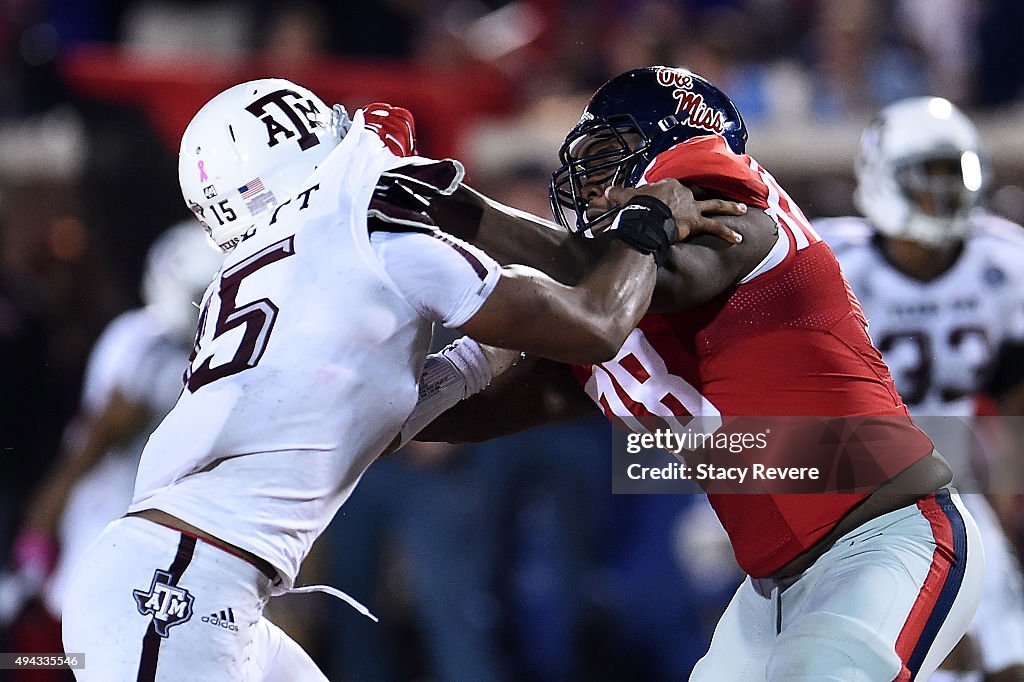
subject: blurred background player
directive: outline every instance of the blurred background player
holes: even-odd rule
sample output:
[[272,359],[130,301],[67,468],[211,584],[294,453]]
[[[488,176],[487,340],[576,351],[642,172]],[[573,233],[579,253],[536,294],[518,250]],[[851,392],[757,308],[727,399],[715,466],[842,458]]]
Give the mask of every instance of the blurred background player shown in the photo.
[[996,397],[1005,406],[1019,405],[1024,383],[1020,359],[1024,349],[1024,230],[979,206],[987,181],[987,165],[977,131],[965,115],[945,98],[923,97],[903,100],[883,109],[863,134],[856,169],[856,203],[863,216],[821,220],[815,224],[833,248],[870,324],[869,333],[882,353],[904,401],[943,453],[955,458],[956,486],[975,493],[961,496],[982,531],[987,567],[982,600],[969,632],[980,652],[980,669],[993,680],[1024,680],[1024,600],[1019,563],[992,507],[981,493],[999,482],[971,469],[986,462],[970,462],[973,429],[961,419],[989,413],[984,395]]
[[192,220],[171,227],[151,245],[146,260],[141,293],[145,306],[122,313],[110,323],[93,348],[87,368],[78,415],[66,431],[64,452],[33,499],[13,551],[12,564],[24,588],[40,588],[44,604],[54,622],[49,650],[60,650],[59,622],[66,584],[78,559],[108,523],[125,513],[131,498],[139,458],[151,431],[171,408],[181,391],[181,380],[195,336],[198,304],[222,261],[219,252]]

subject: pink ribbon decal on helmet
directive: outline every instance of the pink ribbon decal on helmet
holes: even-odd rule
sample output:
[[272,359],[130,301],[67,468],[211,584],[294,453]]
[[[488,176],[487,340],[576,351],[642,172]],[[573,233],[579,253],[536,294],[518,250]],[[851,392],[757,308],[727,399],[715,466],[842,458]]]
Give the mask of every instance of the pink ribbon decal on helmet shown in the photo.
[[208,176],[204,168],[204,161],[199,159],[198,164],[198,169],[200,173],[200,182],[204,182],[208,180]]

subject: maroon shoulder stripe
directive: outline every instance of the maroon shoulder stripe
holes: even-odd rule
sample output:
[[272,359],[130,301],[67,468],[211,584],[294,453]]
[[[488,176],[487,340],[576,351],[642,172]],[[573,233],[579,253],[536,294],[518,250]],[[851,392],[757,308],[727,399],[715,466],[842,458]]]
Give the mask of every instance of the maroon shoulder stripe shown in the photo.
[[482,263],[478,257],[458,243],[442,232],[438,231],[434,231],[429,233],[431,235],[450,246],[466,260],[481,280],[485,280],[488,273],[486,266]]

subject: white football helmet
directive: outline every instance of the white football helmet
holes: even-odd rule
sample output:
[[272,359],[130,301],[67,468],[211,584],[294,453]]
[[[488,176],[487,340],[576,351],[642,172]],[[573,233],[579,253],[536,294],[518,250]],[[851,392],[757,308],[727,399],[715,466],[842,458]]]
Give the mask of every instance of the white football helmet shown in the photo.
[[857,207],[882,235],[912,240],[930,247],[940,247],[962,239],[969,230],[969,215],[978,203],[986,178],[978,132],[968,118],[948,100],[936,97],[919,97],[900,101],[883,109],[862,135],[856,167],[857,189],[854,198]]
[[214,277],[223,261],[223,254],[216,249],[209,239],[193,221],[186,221],[173,226],[160,235],[150,248],[147,255],[141,289],[142,297],[148,309],[159,319],[165,329],[171,336],[184,342],[191,341],[194,335],[199,313],[198,307],[205,291]]
[[260,217],[268,216],[273,209],[305,189],[303,183],[344,137],[352,123],[341,105],[330,108],[310,90],[283,79],[261,79],[234,86],[217,95],[198,111],[183,134],[179,156],[179,180],[185,201],[218,246],[225,251],[232,249]]

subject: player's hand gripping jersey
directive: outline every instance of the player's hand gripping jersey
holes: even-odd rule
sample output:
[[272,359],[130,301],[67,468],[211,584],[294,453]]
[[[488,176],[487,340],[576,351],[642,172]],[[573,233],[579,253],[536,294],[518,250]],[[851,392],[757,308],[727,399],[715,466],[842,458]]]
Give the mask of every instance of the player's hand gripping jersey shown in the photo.
[[[685,427],[687,420],[672,417],[893,417],[880,422],[869,452],[879,472],[878,483],[890,479],[933,451],[931,441],[912,423],[882,359],[868,338],[864,317],[829,248],[814,231],[801,211],[767,171],[749,156],[732,153],[721,136],[711,135],[688,140],[659,155],[644,174],[643,184],[670,177],[763,210],[778,223],[779,239],[767,257],[738,284],[704,304],[673,314],[647,314],[612,361],[576,370],[588,393],[610,417],[641,433],[653,417]],[[730,537],[740,566],[753,577],[771,575],[827,534],[846,513],[867,497],[867,491],[845,494],[805,495],[790,494],[708,495]],[[782,463],[791,457],[787,452],[769,452],[763,456]],[[768,450],[785,447],[785,439],[768,438]]]

